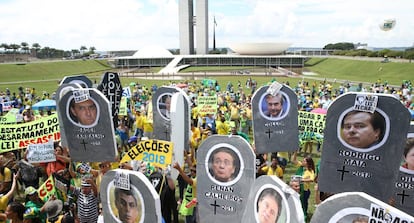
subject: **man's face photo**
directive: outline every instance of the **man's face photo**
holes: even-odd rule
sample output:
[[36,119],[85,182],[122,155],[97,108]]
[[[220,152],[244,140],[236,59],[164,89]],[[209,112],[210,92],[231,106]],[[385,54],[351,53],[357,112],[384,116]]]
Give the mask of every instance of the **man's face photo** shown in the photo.
[[77,118],[78,122],[82,125],[91,125],[95,122],[97,115],[97,108],[95,102],[90,99],[87,100],[82,102],[77,103],[73,103],[73,104],[70,109],[71,109],[72,114]]
[[227,152],[223,151],[221,151],[214,154],[213,159],[213,166],[212,164],[213,170],[214,178],[222,182],[227,182],[232,180],[232,177],[235,171],[234,160],[233,156]]
[[356,112],[358,113],[348,114],[344,119],[342,132],[342,136],[346,143],[352,146],[359,148],[367,148],[369,147],[379,140],[379,138],[381,131],[380,129],[374,129],[374,128],[371,122],[371,114],[367,112]]
[[119,192],[118,196],[116,198],[115,203],[117,210],[118,208],[119,219],[124,223],[132,223],[136,222],[139,215],[139,212],[136,198],[131,194],[127,194],[122,192]]
[[268,95],[266,96],[266,100],[268,111],[268,116],[271,117],[278,117],[283,108],[282,99],[282,95],[278,94],[274,96],[270,95]]

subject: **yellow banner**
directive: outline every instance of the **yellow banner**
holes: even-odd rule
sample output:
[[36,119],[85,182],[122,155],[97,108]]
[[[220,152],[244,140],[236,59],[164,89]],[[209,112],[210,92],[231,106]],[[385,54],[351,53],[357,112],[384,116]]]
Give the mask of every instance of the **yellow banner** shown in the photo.
[[38,191],[38,194],[39,198],[43,200],[43,201],[47,201],[48,198],[55,193],[55,190],[54,179],[52,175],[50,175],[50,177],[41,185],[37,191]]
[[197,104],[198,112],[204,114],[216,114],[217,112],[217,95],[213,96],[198,96],[197,99]]
[[126,116],[127,114],[127,98],[125,97],[121,97],[121,101],[120,102],[118,115],[121,116]]
[[138,160],[150,163],[155,166],[163,168],[172,163],[173,143],[168,141],[158,140],[146,140],[140,142],[132,148],[125,154],[120,162],[122,163],[127,162],[133,160]]
[[300,111],[298,113],[298,119],[299,131],[304,132],[311,132],[315,133],[322,134],[324,133],[326,116],[325,114],[319,114],[310,112]]
[[1,125],[0,130],[0,153],[18,149],[25,148],[30,144],[42,144],[47,143],[49,139],[53,139],[53,141],[60,141],[60,132],[58,119],[57,114],[52,114],[52,115],[38,119],[38,120],[20,124]]

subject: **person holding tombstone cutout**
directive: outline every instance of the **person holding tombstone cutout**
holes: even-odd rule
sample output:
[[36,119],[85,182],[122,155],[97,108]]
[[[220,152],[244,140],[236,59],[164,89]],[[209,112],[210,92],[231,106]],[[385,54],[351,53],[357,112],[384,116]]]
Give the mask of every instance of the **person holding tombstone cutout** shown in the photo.
[[281,200],[282,202],[282,199],[280,195],[275,189],[271,188],[265,188],[261,193],[258,198],[257,203],[257,212],[259,220],[260,223],[276,223],[281,213],[282,205]]
[[141,208],[137,201],[138,197],[137,193],[135,192],[133,188],[130,188],[130,190],[126,190],[118,188],[115,188],[114,192],[115,196],[115,205],[118,211],[118,216],[119,220],[123,223],[133,223],[137,222],[137,219],[139,219],[142,213],[141,212]]
[[222,147],[215,150],[212,154],[212,161],[210,169],[210,173],[214,178],[215,179],[221,182],[228,182],[234,179],[236,170],[236,155],[231,149]]
[[372,113],[361,111],[351,111],[345,115],[342,121],[341,126],[341,136],[344,141],[348,144],[354,147],[364,149],[369,148],[379,143],[383,139],[384,135],[385,125],[385,121],[383,117],[376,111]]
[[267,111],[264,112],[265,116],[272,118],[277,118],[281,117],[284,113],[283,108],[284,100],[282,94],[278,93],[274,95],[270,94],[267,94],[265,97],[266,102],[267,106]]
[[97,116],[97,107],[94,101],[90,99],[85,100],[81,102],[75,102],[74,98],[70,103],[70,114],[72,118],[75,122],[85,126],[89,126],[95,123]]

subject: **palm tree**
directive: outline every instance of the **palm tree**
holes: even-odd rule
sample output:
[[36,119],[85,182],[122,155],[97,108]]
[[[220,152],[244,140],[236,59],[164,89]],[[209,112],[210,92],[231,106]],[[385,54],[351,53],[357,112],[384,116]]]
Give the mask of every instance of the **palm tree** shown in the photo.
[[0,46],[0,48],[3,48],[5,53],[6,53],[9,48],[9,45],[5,43],[2,43]]
[[21,49],[22,49],[24,53],[28,53],[29,51],[29,44],[27,42],[23,42],[19,45],[21,45]]
[[32,51],[33,49],[35,53],[34,57],[35,56],[36,58],[39,51],[41,48],[40,44],[38,43],[33,43],[32,46]]
[[90,53],[92,54],[96,53],[94,51],[97,49],[93,46],[92,45],[89,49]]
[[81,45],[80,50],[82,53],[83,55],[84,53],[84,51],[87,50],[86,46],[82,46]]

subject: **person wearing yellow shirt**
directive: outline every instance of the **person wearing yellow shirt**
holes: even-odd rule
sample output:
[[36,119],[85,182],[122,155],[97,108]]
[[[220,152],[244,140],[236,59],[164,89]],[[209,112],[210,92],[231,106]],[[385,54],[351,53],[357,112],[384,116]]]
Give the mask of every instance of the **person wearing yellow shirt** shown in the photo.
[[229,134],[231,129],[229,123],[227,122],[226,121],[224,116],[222,115],[220,115],[220,121],[219,119],[216,123],[216,128],[217,134],[222,135],[227,135]]
[[[18,174],[15,174],[13,177],[13,181],[11,187],[11,189],[4,195],[0,195],[0,213],[4,213],[6,210],[7,206],[9,202],[13,197],[13,195],[17,187],[17,180]],[[6,219],[6,218],[5,214],[0,214],[0,223],[4,223]]]
[[144,117],[141,113],[141,110],[139,109],[137,109],[135,115],[136,113],[135,118],[136,119],[135,124],[136,130],[134,135],[138,137],[139,138],[141,138],[143,135],[144,121]]
[[191,147],[196,150],[198,147],[201,140],[201,133],[199,128],[193,125],[195,124],[191,123],[191,130],[192,134],[191,139]]
[[271,165],[269,166],[265,166],[261,168],[261,171],[267,175],[271,176],[271,175],[279,177],[281,179],[283,179],[283,170],[278,163],[278,160],[276,156],[273,156],[271,160]]
[[153,125],[152,120],[149,120],[149,118],[145,116],[143,116],[143,136],[148,138],[150,139],[154,138],[152,137],[153,135]]
[[12,173],[10,169],[5,166],[6,164],[6,157],[5,159],[2,155],[0,158],[0,194],[5,194],[10,190],[12,183]]

